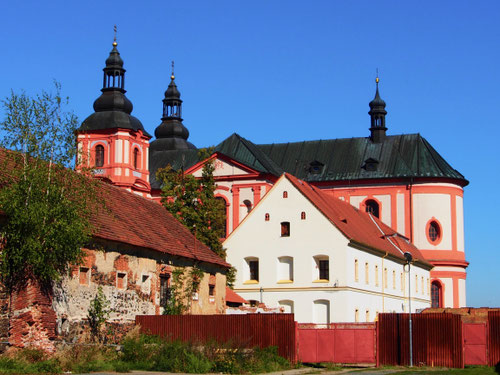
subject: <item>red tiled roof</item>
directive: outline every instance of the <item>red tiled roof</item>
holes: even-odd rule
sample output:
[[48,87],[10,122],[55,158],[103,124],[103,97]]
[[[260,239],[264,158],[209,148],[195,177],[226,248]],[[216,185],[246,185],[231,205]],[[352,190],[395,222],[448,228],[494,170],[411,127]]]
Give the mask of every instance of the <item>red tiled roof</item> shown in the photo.
[[248,301],[244,299],[235,292],[230,288],[226,286],[226,302],[238,303],[242,303],[243,304],[248,303]]
[[432,267],[425,259],[418,249],[401,235],[375,217],[357,209],[350,204],[343,201],[285,172],[285,177],[307,198],[349,239],[354,242],[391,255],[404,260],[404,253],[408,252],[412,254],[414,260],[426,265]]
[[100,183],[98,188],[102,190],[106,208],[98,210],[91,219],[95,227],[94,237],[150,249],[164,253],[219,265],[226,267],[231,267],[209,248],[194,237],[191,232],[180,223],[160,204],[127,191],[125,189],[109,185],[105,183]]
[[[105,207],[94,212],[91,218],[91,223],[96,227],[93,237],[149,249],[163,253],[219,265],[225,267],[231,266],[218,256],[209,248],[199,241],[160,204],[132,193],[124,189],[113,186],[100,181],[97,185],[101,197],[105,202]],[[0,161],[7,160],[8,165],[1,164],[0,175],[8,175],[10,169],[15,168],[13,163],[5,157],[10,151],[0,147]]]

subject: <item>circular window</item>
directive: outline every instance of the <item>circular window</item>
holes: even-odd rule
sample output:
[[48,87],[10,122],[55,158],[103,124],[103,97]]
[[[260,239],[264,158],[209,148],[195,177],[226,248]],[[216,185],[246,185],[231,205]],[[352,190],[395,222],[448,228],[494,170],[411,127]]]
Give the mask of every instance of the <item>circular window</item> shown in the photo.
[[441,228],[439,224],[436,220],[432,220],[428,223],[427,228],[427,235],[429,242],[433,244],[437,244],[440,242],[441,238]]

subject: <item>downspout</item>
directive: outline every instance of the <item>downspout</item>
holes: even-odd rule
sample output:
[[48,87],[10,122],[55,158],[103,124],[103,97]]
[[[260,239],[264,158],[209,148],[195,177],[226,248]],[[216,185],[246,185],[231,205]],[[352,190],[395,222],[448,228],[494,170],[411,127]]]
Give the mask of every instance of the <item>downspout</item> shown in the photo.
[[388,253],[387,250],[385,254],[382,258],[382,311],[384,314],[385,310],[385,277],[384,264],[384,260],[388,255]]
[[410,178],[409,191],[409,210],[410,226],[409,230],[410,232],[409,239],[410,237],[410,241],[413,245],[413,210],[412,197],[412,193],[413,177]]

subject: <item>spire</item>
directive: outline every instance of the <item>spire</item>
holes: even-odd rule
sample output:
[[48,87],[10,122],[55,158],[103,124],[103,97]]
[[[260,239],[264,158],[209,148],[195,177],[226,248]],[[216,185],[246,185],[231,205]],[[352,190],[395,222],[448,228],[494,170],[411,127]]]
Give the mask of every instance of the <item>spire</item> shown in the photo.
[[382,142],[385,138],[387,129],[385,125],[385,115],[388,113],[385,109],[386,105],[385,101],[381,99],[379,92],[379,83],[378,70],[377,68],[376,87],[376,91],[374,99],[369,103],[370,109],[368,113],[371,118],[371,125],[370,129],[372,142],[378,143]]
[[111,52],[106,60],[103,72],[103,86],[101,90],[102,94],[94,101],[93,107],[95,112],[84,121],[79,129],[81,131],[90,131],[119,128],[135,130],[136,131],[141,130],[143,134],[150,137],[139,120],[130,114],[134,108],[131,102],[125,95],[126,91],[124,87],[125,70],[123,67],[123,61],[117,49],[116,26],[114,28],[114,35]]
[[102,91],[107,90],[116,90],[120,91],[124,94],[126,92],[124,88],[125,69],[123,69],[123,62],[117,49],[117,28],[115,24],[114,29],[114,40],[112,44],[113,47],[106,61],[106,65],[104,69],[103,83],[103,87]]
[[151,143],[151,150],[156,151],[163,150],[196,149],[196,147],[186,140],[189,138],[189,132],[182,122],[182,101],[180,98],[180,93],[175,82],[174,67],[174,63],[172,60],[172,72],[170,78],[171,80],[164,95],[163,104],[162,123],[156,128],[155,133],[157,140]]

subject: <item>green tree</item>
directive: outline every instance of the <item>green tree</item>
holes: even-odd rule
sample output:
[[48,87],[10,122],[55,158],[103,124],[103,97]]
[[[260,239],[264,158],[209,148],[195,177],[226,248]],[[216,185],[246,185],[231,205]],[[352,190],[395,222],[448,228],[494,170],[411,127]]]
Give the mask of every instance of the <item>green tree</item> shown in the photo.
[[[213,148],[199,150],[199,160],[205,160],[202,170],[202,178],[196,178],[191,175],[186,175],[183,170],[175,170],[169,165],[157,172],[157,177],[162,183],[162,203],[169,212],[186,227],[202,242],[223,259],[226,259],[226,252],[220,239],[225,236],[224,230],[225,226],[225,203],[214,196],[216,188],[213,173],[215,169],[213,160],[208,159],[213,152]],[[226,276],[228,285],[232,286],[235,278],[235,270],[231,267]]]
[[0,207],[5,219],[0,229],[0,235],[3,245],[0,255],[0,281],[9,291],[22,286],[29,279],[36,281],[43,287],[49,287],[54,280],[58,280],[68,270],[70,265],[79,263],[83,255],[81,248],[89,241],[92,231],[90,216],[91,211],[97,209],[94,185],[97,183],[85,173],[77,173],[70,169],[76,160],[75,133],[78,121],[74,114],[65,110],[68,100],[61,97],[60,85],[55,83],[55,94],[44,91],[32,97],[23,92],[19,94],[12,92],[10,96],[3,100],[4,119],[0,122],[1,146],[6,149],[0,150]]
[[199,156],[201,160],[206,160],[202,170],[202,177],[198,179],[191,175],[185,175],[183,170],[174,171],[170,165],[158,171],[157,176],[162,183],[162,203],[167,210],[196,236],[196,238],[213,250],[216,254],[225,259],[226,255],[225,251],[220,240],[224,235],[225,207],[222,207],[222,203],[214,197],[216,187],[213,175],[214,168],[213,161],[207,160],[213,149],[200,149]]
[[104,294],[103,290],[100,285],[94,298],[90,303],[89,308],[87,313],[87,317],[89,324],[93,340],[100,342],[104,342],[103,341],[105,337],[102,332],[102,327],[104,323],[105,323],[111,312],[109,307],[110,303]]

